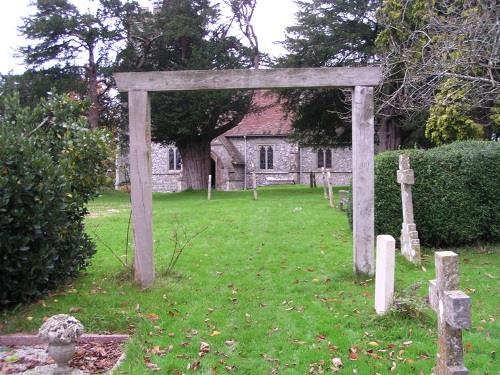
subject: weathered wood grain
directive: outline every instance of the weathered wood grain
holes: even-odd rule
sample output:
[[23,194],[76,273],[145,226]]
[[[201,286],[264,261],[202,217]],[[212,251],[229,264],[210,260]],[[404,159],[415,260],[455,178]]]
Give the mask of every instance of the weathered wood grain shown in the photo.
[[126,72],[122,73],[115,73],[114,77],[119,91],[130,91],[134,90],[155,91],[215,90],[220,89],[260,89],[283,88],[332,87],[377,86],[381,81],[382,72],[380,67],[360,67],[352,68],[340,67],[338,68],[295,68],[247,70],[243,69],[235,70],[204,71],[199,70],[185,71]]
[[352,106],[352,151],[353,179],[353,261],[355,273],[361,276],[373,276],[375,270],[374,247],[374,121],[373,88],[356,86],[353,93]]
[[152,224],[152,185],[151,152],[150,107],[149,94],[145,91],[130,91],[129,96],[129,106],[130,168],[132,215],[134,232],[134,280],[143,287],[148,287],[153,283],[155,276],[153,253]]

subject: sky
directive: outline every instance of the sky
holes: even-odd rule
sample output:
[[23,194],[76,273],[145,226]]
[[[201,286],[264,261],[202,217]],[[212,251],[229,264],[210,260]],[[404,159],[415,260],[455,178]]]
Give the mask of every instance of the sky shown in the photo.
[[[295,13],[297,10],[294,0],[257,0],[257,7],[254,16],[254,27],[257,34],[260,46],[261,52],[266,52],[275,57],[281,55],[285,50],[275,42],[284,40],[285,36],[285,27],[293,25],[295,20]],[[0,73],[5,74],[10,72],[17,73],[21,73],[25,70],[21,60],[13,57],[16,47],[27,44],[27,41],[22,38],[18,33],[17,28],[21,23],[21,17],[25,17],[33,13],[33,8],[28,6],[31,0],[8,0],[2,2],[2,10],[0,13]],[[83,10],[87,9],[96,0],[71,0],[71,2],[77,5]],[[138,0],[144,6],[149,6],[149,0]]]

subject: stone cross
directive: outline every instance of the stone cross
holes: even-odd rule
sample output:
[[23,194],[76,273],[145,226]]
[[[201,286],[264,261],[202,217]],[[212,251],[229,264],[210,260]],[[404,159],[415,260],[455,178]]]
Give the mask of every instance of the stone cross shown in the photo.
[[376,265],[375,288],[375,309],[378,315],[382,315],[386,313],[390,307],[393,301],[394,289],[395,257],[395,239],[389,235],[378,235],[376,241]]
[[253,191],[253,196],[254,200],[257,200],[258,198],[257,187],[256,176],[255,172],[252,173]]
[[411,185],[414,185],[414,171],[410,167],[410,160],[408,155],[399,155],[399,169],[397,172],[397,181],[401,186],[402,207],[403,213],[403,220],[400,240],[401,244],[401,252],[409,261],[416,264],[420,264],[421,260],[420,247],[420,242],[418,238],[418,234],[414,220]]
[[436,279],[430,281],[429,288],[429,300],[431,306],[438,316],[438,345],[437,364],[434,370],[434,375],[465,375],[469,374],[463,363],[462,329],[471,327],[470,298],[466,294],[459,290],[458,254],[450,251],[435,252],[435,257]]
[[329,170],[327,173],[327,182],[328,192],[329,204],[331,208],[334,208],[334,200],[332,187],[331,178],[331,174]]
[[208,177],[208,187],[207,192],[208,196],[208,200],[211,200],[211,193],[212,181],[212,177],[211,173]]

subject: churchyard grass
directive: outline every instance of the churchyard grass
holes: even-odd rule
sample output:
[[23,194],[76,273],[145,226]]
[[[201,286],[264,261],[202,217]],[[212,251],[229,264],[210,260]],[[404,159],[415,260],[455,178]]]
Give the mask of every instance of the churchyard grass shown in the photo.
[[[379,374],[429,374],[435,363],[437,324],[435,314],[425,303],[428,281],[434,278],[434,259],[429,249],[423,249],[422,266],[412,265],[398,253],[396,260],[395,290],[401,296],[400,309],[377,318],[374,308],[374,280],[354,279],[352,268],[352,238],[345,213],[329,207],[321,188],[277,186],[259,189],[259,200],[252,200],[252,192],[212,192],[212,201],[207,201],[207,192],[186,192],[179,194],[155,194],[153,200],[155,250],[157,278],[152,289],[142,290],[131,282],[129,271],[111,253],[110,248],[123,257],[130,207],[128,194],[109,192],[92,202],[86,222],[89,234],[98,233],[98,250],[89,269],[71,284],[31,305],[19,307],[2,314],[0,322],[2,332],[34,332],[49,315],[69,312],[83,322],[88,333],[123,332],[133,335],[127,347],[127,357],[118,374],[142,374],[148,372],[144,363],[155,363],[164,374],[191,373],[187,366],[199,367],[198,374],[234,372],[240,374],[306,374],[313,368],[330,368],[332,358],[341,358],[345,368],[340,373]],[[465,363],[472,374],[496,374],[499,369],[500,325],[498,321],[500,262],[499,245],[452,249],[460,254],[461,289],[472,297],[472,329],[464,333]],[[180,238],[184,229],[188,238],[202,231],[182,253],[172,273],[164,275],[174,245],[170,238],[176,225]],[[210,350],[204,357],[199,356],[200,342],[209,343]],[[338,188],[334,196],[338,204]]]

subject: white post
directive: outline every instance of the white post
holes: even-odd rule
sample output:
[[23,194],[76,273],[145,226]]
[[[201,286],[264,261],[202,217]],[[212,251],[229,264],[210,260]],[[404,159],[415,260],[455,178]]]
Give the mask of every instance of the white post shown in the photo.
[[211,173],[208,177],[208,189],[207,187],[208,200],[211,200],[211,190],[212,180],[212,176]]
[[255,200],[259,199],[258,198],[257,188],[256,175],[254,171],[252,174],[253,192],[254,201]]
[[331,208],[334,208],[334,200],[332,188],[331,178],[331,174],[328,170],[327,175],[328,194],[329,202],[329,204]]
[[134,280],[143,287],[148,287],[154,282],[155,276],[153,253],[152,222],[152,182],[151,157],[150,102],[148,92],[144,91],[131,91],[128,93],[129,105],[130,169],[132,214],[134,234]]
[[353,93],[352,104],[352,130],[353,202],[353,266],[355,274],[365,277],[370,277],[374,275],[375,270],[374,247],[374,119],[373,96],[373,87],[366,87],[356,86]]
[[327,189],[328,191],[327,184],[325,170],[324,166],[323,168],[322,166],[322,170],[323,188],[323,196],[325,200],[328,199],[328,196]]
[[375,294],[375,309],[378,315],[382,315],[386,313],[393,301],[394,289],[395,257],[395,239],[389,235],[379,235],[377,238],[376,261]]

